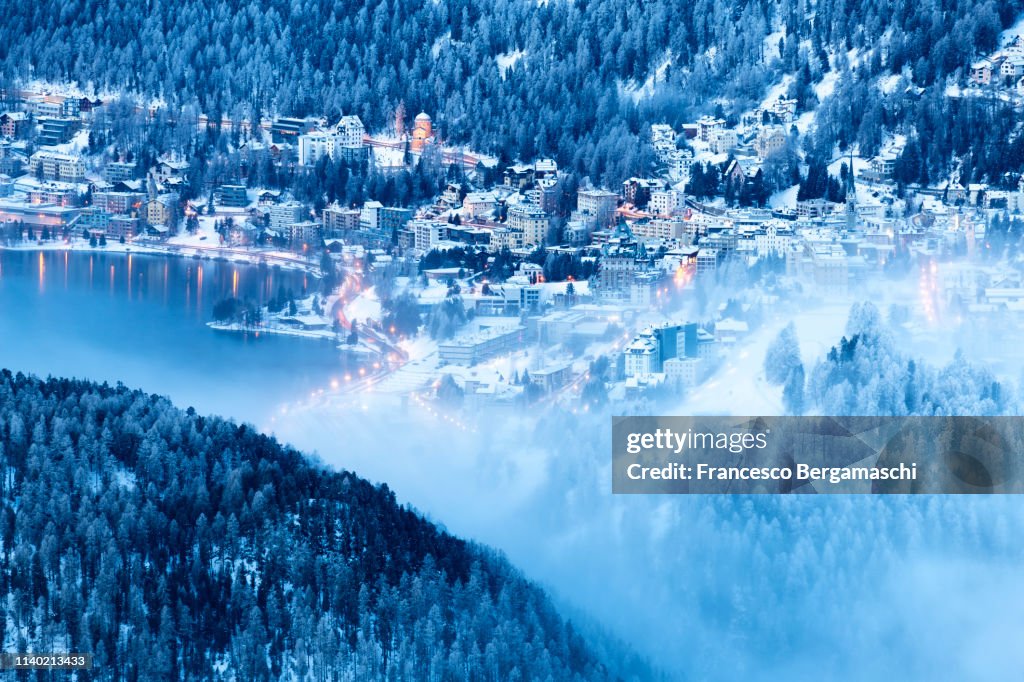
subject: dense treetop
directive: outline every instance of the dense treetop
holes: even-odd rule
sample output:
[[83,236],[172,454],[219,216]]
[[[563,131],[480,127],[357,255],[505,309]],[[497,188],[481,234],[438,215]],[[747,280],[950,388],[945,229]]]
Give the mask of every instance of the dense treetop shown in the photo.
[[176,409],[165,399],[124,388],[55,379],[43,381],[2,371],[0,378],[0,590],[6,608],[0,610],[0,645],[4,650],[93,652],[97,666],[89,679],[328,679],[534,679],[604,679],[607,675],[574,631],[560,619],[544,595],[494,553],[451,536],[396,503],[393,493],[346,472],[329,472],[247,426]]
[[[389,126],[400,101],[408,112],[429,111],[445,139],[510,158],[550,155],[596,181],[617,179],[646,170],[652,158],[642,142],[646,123],[665,120],[674,124],[722,98],[727,113],[740,111],[763,97],[766,86],[792,73],[791,91],[805,108],[816,103],[809,85],[834,68],[843,69],[848,54],[863,55],[867,73],[907,74],[919,87],[942,86],[945,78],[997,46],[998,33],[1019,14],[1022,0],[853,0],[733,0],[551,0],[544,2],[520,0],[289,0],[150,0],[143,2],[84,0],[40,0],[7,7],[0,47],[0,66],[6,79],[62,81],[162,98],[172,104],[195,103],[209,115],[314,114],[357,113],[372,131]],[[625,93],[657,75],[649,95],[636,101]],[[866,113],[882,121],[878,106]]]

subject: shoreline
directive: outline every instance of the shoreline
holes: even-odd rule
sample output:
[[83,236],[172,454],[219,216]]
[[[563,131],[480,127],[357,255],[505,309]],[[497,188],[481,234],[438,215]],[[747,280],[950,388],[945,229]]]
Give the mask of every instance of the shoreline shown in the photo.
[[250,327],[238,322],[224,322],[210,321],[205,323],[207,327],[215,333],[238,335],[252,335],[257,339],[262,336],[301,340],[305,342],[327,343],[333,345],[340,357],[347,358],[351,360],[369,362],[379,355],[373,351],[360,344],[351,347],[343,341],[337,338],[337,334],[323,330],[308,330],[271,325],[255,327]]
[[0,251],[23,252],[73,252],[87,254],[143,255],[218,262],[257,267],[262,265],[287,270],[299,271],[317,278],[321,277],[319,265],[311,263],[304,263],[278,252],[237,252],[233,249],[226,253],[224,249],[213,247],[201,247],[174,244],[158,245],[132,243],[122,244],[116,241],[109,242],[106,246],[92,246],[87,243],[68,243],[61,241],[46,243],[0,244]]
[[335,333],[318,330],[308,330],[296,328],[262,325],[254,327],[237,322],[226,322],[209,321],[204,324],[214,331],[232,333],[253,334],[257,337],[262,334],[270,336],[281,336],[341,344],[337,339]]

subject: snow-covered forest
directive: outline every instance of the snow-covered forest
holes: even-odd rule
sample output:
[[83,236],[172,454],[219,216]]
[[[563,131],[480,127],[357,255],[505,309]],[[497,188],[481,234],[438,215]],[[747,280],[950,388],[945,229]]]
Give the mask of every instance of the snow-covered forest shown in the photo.
[[120,387],[54,379],[43,381],[0,372],[0,633],[4,651],[68,650],[94,652],[95,670],[87,679],[338,679],[602,679],[608,674],[573,629],[562,620],[543,594],[493,551],[454,538],[397,503],[386,486],[373,486],[349,473],[329,471],[247,427],[175,408],[165,399]]
[[[80,679],[487,680],[680,679],[988,679],[1024,669],[1021,574],[1024,509],[1012,496],[613,496],[609,421],[620,414],[1017,415],[1024,413],[1024,356],[1015,347],[1024,309],[1024,0],[39,0],[6,4],[0,28],[0,112],[5,118],[3,197],[30,218],[63,172],[47,146],[73,157],[77,181],[53,212],[140,218],[138,243],[75,227],[64,234],[9,219],[0,232],[0,248],[34,249],[19,291],[11,266],[3,268],[12,349],[0,357],[0,651],[90,651],[97,668]],[[359,116],[358,153],[298,154],[344,116]],[[188,271],[161,281],[186,302],[169,306],[139,248],[166,247]],[[65,97],[78,108],[68,142],[44,145],[44,114]],[[212,317],[221,324],[214,349],[177,324]],[[248,264],[272,277],[246,294],[226,268]],[[515,327],[501,350],[477,359],[480,332]],[[971,73],[977,60],[1009,49],[1013,49],[984,86]],[[99,189],[116,187],[140,202],[97,210]],[[130,387],[13,374],[17,370],[126,381]],[[434,126],[414,154],[408,125],[421,111]],[[87,307],[125,283],[127,307]],[[530,240],[520,226],[534,205],[547,226]],[[271,338],[255,322],[286,317],[294,327]],[[688,358],[679,356],[682,329],[697,329]],[[648,365],[625,372],[634,340]],[[292,287],[270,255],[304,277]],[[673,343],[654,347],[655,331],[671,327]],[[693,374],[668,382],[667,360]],[[440,346],[474,345],[470,360]],[[74,290],[75,257],[89,276]]]
[[826,357],[817,359],[809,378],[800,357],[799,341],[793,324],[786,325],[768,348],[764,364],[766,378],[771,383],[783,386],[783,399],[790,414],[859,415],[995,415],[1020,414],[1022,407],[1011,386],[1006,386],[982,365],[972,364],[960,349],[945,367],[934,368],[897,347],[891,328],[873,302],[853,304],[846,327],[846,333],[828,352]]
[[[997,180],[1005,172],[1018,170],[1024,155],[1024,140],[1019,134],[1003,149],[1012,116],[1000,100],[946,99],[947,77],[964,71],[975,56],[997,48],[1000,30],[1010,25],[1021,11],[1021,0],[955,1],[944,3],[802,0],[727,2],[723,0],[588,0],[584,2],[534,2],[477,0],[320,2],[311,0],[115,3],[81,0],[49,0],[9,6],[0,38],[0,73],[8,85],[34,79],[167,102],[174,108],[192,104],[218,121],[221,115],[256,120],[262,115],[358,115],[371,131],[392,126],[396,109],[431,111],[445,140],[499,155],[503,161],[549,155],[580,175],[610,185],[645,171],[652,162],[646,123],[680,123],[713,108],[729,118],[746,110],[778,82],[805,112],[821,104],[810,160],[857,143],[864,154],[875,153],[887,129],[912,133],[899,166],[902,182],[925,182],[945,173],[952,154],[967,156],[965,177]],[[883,90],[873,85],[881,77],[903,78],[904,87]],[[836,85],[821,103],[815,87],[828,75]],[[908,98],[907,86],[924,89]]]

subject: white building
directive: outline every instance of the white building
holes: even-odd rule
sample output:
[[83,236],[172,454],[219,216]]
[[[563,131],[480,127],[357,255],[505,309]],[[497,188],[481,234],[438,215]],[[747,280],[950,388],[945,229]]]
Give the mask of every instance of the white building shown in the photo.
[[668,216],[673,215],[681,211],[685,208],[685,197],[684,193],[674,189],[666,189],[664,190],[656,190],[651,192],[648,210],[653,214],[657,216]]
[[739,138],[735,130],[727,128],[719,128],[711,131],[709,135],[709,147],[712,152],[716,154],[728,153],[739,145]]
[[651,132],[652,142],[656,148],[670,145],[674,149],[675,143],[676,134],[671,125],[665,124],[651,124]]
[[993,63],[987,58],[978,61],[972,64],[970,74],[970,82],[975,85],[990,85],[993,74]]
[[607,227],[613,223],[619,195],[611,191],[600,189],[580,189],[577,194],[577,210],[581,212],[587,212],[596,218],[599,228]]
[[519,204],[509,208],[507,222],[509,229],[522,234],[523,245],[543,245],[550,223],[550,218],[544,211],[532,205],[526,204]]
[[710,116],[702,116],[696,123],[698,132],[697,137],[703,142],[710,142],[711,138],[713,132],[725,128],[726,122],[724,119],[717,118]]
[[320,223],[308,220],[290,224],[285,228],[289,241],[294,249],[301,246],[303,250],[312,249],[319,246],[322,238],[322,227]]
[[692,151],[688,149],[674,149],[666,154],[664,161],[667,165],[669,174],[672,179],[678,181],[684,181],[689,179],[691,167],[694,162],[694,157]]
[[663,364],[663,371],[666,377],[666,381],[680,387],[688,388],[696,386],[700,378],[700,369],[703,361],[699,358],[676,357],[665,360]]
[[782,122],[787,123],[794,119],[797,107],[798,100],[794,98],[786,98],[780,95],[778,99],[765,109],[778,116]]
[[697,270],[697,274],[701,274],[716,271],[718,264],[718,250],[713,248],[701,248],[698,252],[696,260]]
[[425,252],[429,251],[435,246],[447,238],[447,224],[443,222],[428,220],[411,220],[406,226],[412,231],[414,236],[414,247],[419,250]]
[[308,211],[305,206],[298,202],[294,201],[290,201],[279,204],[272,205],[268,208],[270,219],[270,226],[276,230],[284,230],[293,224],[303,222],[304,219],[308,217]]
[[762,128],[756,138],[754,144],[755,150],[759,159],[764,160],[773,154],[784,148],[787,142],[787,138],[786,134],[781,126],[771,126],[773,127]]
[[490,238],[488,246],[491,251],[498,251],[504,248],[511,248],[516,245],[510,229],[503,227],[496,227],[490,230]]
[[684,237],[686,230],[686,224],[681,218],[657,218],[652,220],[640,221],[633,224],[631,229],[636,237],[644,239],[656,239],[669,240],[680,239]]
[[378,230],[380,212],[383,207],[380,201],[371,200],[365,202],[362,207],[360,214],[360,222],[363,227],[370,230]]
[[342,117],[336,127],[336,144],[341,147],[359,147],[363,145],[365,134],[365,128],[358,116],[351,115]]
[[85,177],[85,164],[80,156],[47,150],[40,150],[30,157],[29,172],[33,175],[41,175],[45,179],[56,180],[66,182],[79,182]]
[[491,216],[497,207],[497,200],[495,196],[492,192],[470,192],[466,196],[462,203],[464,211],[470,218],[486,218]]
[[651,331],[646,329],[624,348],[624,371],[626,377],[633,377],[644,378],[656,373],[658,364],[658,344]]
[[313,131],[299,136],[298,141],[298,159],[300,164],[306,166],[313,166],[323,157],[334,158],[336,137],[332,134],[322,131]]
[[790,225],[782,221],[767,221],[757,230],[753,233],[755,249],[759,256],[784,254],[795,242],[795,234]]
[[590,214],[575,212],[566,223],[563,232],[563,241],[569,245],[578,246],[589,243],[591,235],[596,228],[597,223],[595,217]]
[[536,162],[534,168],[535,178],[537,180],[546,178],[557,177],[558,167],[556,161],[548,158],[546,159],[541,159]]
[[343,155],[343,150],[354,150],[362,147],[365,134],[365,129],[360,119],[356,116],[343,116],[333,131],[312,131],[298,136],[298,160],[301,165],[310,166],[314,165],[325,156],[335,160]]

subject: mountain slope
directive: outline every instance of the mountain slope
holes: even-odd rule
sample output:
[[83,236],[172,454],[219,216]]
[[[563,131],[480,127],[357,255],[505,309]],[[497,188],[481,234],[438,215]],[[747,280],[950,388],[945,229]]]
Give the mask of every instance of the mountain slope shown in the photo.
[[450,536],[395,502],[393,494],[348,473],[328,472],[248,427],[175,409],[166,399],[123,388],[57,379],[42,381],[4,370],[0,377],[0,593],[6,602],[0,617],[3,650],[93,652],[97,679],[324,679],[327,673],[345,679],[605,679],[606,672],[538,589],[492,552]]
[[[941,3],[914,3],[901,0],[745,0],[591,0],[536,2],[532,0],[359,0],[351,2],[320,0],[197,0],[136,2],[85,0],[42,0],[10,6],[0,33],[0,75],[10,83],[39,79],[161,98],[174,105],[195,102],[212,117],[278,114],[358,114],[371,131],[391,126],[400,102],[411,116],[420,109],[430,112],[443,139],[511,159],[548,155],[605,184],[648,170],[653,159],[643,140],[649,122],[680,123],[721,98],[727,114],[738,114],[761,100],[767,88],[786,74],[793,76],[790,91],[806,109],[816,104],[808,86],[834,67],[828,56],[857,51],[870,73],[902,74],[908,68],[916,85],[944,88],[946,76],[963,71],[971,60],[996,48],[1000,29],[1009,26],[1024,6],[1020,0],[953,0]],[[622,95],[642,85],[645,96],[635,99]],[[857,133],[830,131],[833,143]]]

